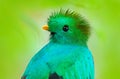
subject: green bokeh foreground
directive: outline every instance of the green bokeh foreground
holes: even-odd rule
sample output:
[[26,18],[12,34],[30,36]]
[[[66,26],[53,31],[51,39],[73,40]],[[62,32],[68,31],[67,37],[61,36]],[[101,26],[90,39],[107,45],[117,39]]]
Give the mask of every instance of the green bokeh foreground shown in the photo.
[[20,79],[21,76],[27,64],[32,56],[46,43],[47,43],[49,37],[48,36],[49,33],[41,30],[41,26],[45,24],[46,24],[47,18],[52,11],[57,10],[61,8],[69,8],[76,11],[80,13],[86,18],[87,18],[91,26],[91,36],[88,42],[90,48],[93,54],[95,62],[95,75],[96,79],[120,79],[120,75],[119,77],[120,71],[120,44],[119,42],[120,38],[119,34],[120,34],[119,28],[120,30],[120,19],[119,21],[120,15],[120,1],[114,0],[76,0],[75,2],[72,0],[63,0],[65,1],[59,0],[53,0],[55,1],[49,0],[37,1],[37,0],[26,2],[28,1],[8,1],[4,0],[4,1],[1,0],[0,3],[0,79]]

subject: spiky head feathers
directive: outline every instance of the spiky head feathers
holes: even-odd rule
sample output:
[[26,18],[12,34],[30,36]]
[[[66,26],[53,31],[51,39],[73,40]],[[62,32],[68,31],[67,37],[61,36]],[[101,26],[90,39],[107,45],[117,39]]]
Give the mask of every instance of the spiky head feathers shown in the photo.
[[[59,32],[58,35],[60,32],[63,36],[64,34],[66,38],[62,38],[68,40],[69,37],[69,39],[73,39],[77,41],[79,40],[83,42],[86,42],[89,36],[90,32],[90,28],[88,22],[80,15],[73,11],[68,10],[64,11],[65,10],[61,10],[58,12],[51,13],[53,14],[48,18],[48,25],[50,29],[50,31]],[[74,40],[70,40],[72,41]]]

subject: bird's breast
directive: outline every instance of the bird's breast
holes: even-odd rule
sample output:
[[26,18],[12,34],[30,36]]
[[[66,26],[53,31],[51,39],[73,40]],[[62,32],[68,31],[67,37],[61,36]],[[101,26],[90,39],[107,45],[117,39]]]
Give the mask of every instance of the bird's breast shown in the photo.
[[42,59],[43,59],[50,69],[52,69],[52,71],[56,70],[57,69],[66,68],[72,65],[73,63],[74,65],[74,63],[77,59],[79,57],[80,53],[79,48],[80,50],[79,46],[75,46],[65,45],[56,45],[52,44],[54,45],[50,46],[48,50],[45,51],[47,51],[45,55],[44,55]]

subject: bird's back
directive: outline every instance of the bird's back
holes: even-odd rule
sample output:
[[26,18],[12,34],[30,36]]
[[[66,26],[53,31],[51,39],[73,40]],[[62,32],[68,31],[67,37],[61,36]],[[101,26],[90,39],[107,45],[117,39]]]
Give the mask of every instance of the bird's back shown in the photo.
[[[94,66],[92,56],[89,50],[86,46],[72,45],[62,45],[58,44],[50,43],[46,46],[39,52],[33,57],[25,71],[23,79],[94,79]],[[56,76],[56,78],[52,78],[54,77]]]

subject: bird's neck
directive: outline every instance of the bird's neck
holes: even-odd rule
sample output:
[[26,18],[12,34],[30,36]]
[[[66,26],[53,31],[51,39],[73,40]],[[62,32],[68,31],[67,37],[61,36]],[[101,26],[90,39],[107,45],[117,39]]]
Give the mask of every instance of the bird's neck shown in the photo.
[[50,38],[50,42],[61,44],[77,45],[86,46],[87,46],[87,43],[88,37],[84,36],[86,35],[80,34],[82,35],[75,35],[71,37],[60,36],[56,35],[57,36],[53,36]]
[[83,46],[87,47],[87,43],[84,41],[78,40],[74,41],[76,40],[72,41],[73,40],[64,41],[51,39],[50,42],[51,43],[63,45],[74,45]]

